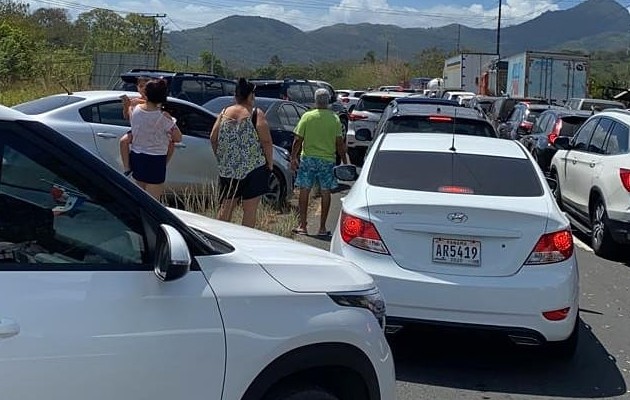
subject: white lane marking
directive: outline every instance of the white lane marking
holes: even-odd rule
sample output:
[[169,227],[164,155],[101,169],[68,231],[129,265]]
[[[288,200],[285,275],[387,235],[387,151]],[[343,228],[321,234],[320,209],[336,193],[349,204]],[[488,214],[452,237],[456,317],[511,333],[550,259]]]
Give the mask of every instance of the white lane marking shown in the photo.
[[576,246],[581,249],[588,252],[593,253],[593,252],[592,248],[583,242],[578,238],[575,236],[573,236],[575,246]]

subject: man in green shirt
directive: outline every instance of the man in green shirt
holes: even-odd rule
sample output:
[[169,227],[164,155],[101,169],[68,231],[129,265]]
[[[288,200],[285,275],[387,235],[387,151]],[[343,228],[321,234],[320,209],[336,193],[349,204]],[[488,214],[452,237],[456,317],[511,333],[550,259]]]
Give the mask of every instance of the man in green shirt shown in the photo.
[[318,236],[331,237],[331,232],[326,229],[326,222],[330,207],[331,199],[331,191],[338,186],[333,172],[337,153],[342,160],[346,160],[346,152],[341,123],[337,115],[328,108],[330,101],[330,93],[325,89],[318,89],[315,93],[315,109],[304,113],[295,129],[295,138],[292,150],[291,162],[293,170],[297,170],[296,186],[300,188],[299,201],[299,226],[292,231],[297,234],[307,234],[307,214],[310,192],[315,183],[319,185],[321,192],[321,212]]

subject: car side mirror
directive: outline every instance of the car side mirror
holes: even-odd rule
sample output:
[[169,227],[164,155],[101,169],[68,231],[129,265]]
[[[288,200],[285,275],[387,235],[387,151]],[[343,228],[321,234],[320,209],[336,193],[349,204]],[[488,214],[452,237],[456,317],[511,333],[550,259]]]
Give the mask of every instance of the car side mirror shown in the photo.
[[355,109],[356,105],[354,104],[352,105],[348,108],[348,113],[353,113],[351,112]]
[[155,267],[155,273],[162,281],[170,281],[178,279],[182,277],[189,271],[192,261],[191,256],[186,241],[178,230],[168,225],[162,224],[158,236]]
[[334,168],[334,174],[335,178],[341,181],[354,181],[358,178],[358,174],[356,166],[348,164],[344,165],[339,165]]
[[569,150],[571,146],[570,143],[571,138],[564,136],[558,136],[553,143],[554,147],[558,149],[565,150]]
[[368,129],[362,128],[364,129],[360,129],[355,132],[355,139],[358,141],[371,141],[372,139],[372,134],[370,130]]
[[555,192],[558,184],[556,180],[549,177],[547,177],[546,180],[547,183],[552,192]]

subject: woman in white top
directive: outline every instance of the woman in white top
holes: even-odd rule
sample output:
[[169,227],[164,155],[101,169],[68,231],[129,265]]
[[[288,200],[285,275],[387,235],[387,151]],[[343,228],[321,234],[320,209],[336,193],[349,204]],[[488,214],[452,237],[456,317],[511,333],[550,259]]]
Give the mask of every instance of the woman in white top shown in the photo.
[[166,173],[167,155],[170,141],[176,143],[182,141],[182,135],[176,124],[175,119],[161,109],[161,104],[166,102],[168,90],[166,80],[151,80],[146,84],[145,89],[146,102],[135,106],[130,111],[131,130],[133,134],[133,140],[130,147],[129,162],[132,176],[139,186],[144,189],[155,198],[159,199],[163,192]]

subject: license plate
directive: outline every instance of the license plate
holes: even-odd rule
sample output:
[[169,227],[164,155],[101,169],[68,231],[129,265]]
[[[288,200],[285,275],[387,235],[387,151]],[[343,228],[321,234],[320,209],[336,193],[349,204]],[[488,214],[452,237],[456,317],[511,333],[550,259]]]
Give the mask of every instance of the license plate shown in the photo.
[[433,262],[440,263],[445,263],[459,265],[479,266],[481,258],[481,241],[440,238],[433,238],[433,247],[432,256]]

